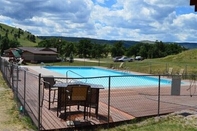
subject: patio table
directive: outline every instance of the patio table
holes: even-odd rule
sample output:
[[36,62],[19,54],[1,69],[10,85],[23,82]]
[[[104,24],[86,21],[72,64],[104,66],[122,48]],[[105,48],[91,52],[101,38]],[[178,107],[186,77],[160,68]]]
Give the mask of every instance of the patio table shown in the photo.
[[[70,85],[88,85],[92,88],[91,89],[88,100],[88,106],[91,108],[89,109],[94,108],[95,108],[95,112],[96,118],[98,117],[98,113],[99,101],[99,91],[100,89],[104,89],[105,88],[101,85],[89,83],[80,82],[76,82],[68,83],[63,82],[59,83],[56,83],[52,86],[54,87],[58,87],[58,99],[62,98],[61,97],[60,94],[62,93],[60,93],[62,90],[62,88],[66,88]],[[57,107],[58,109],[60,108],[58,107]],[[58,101],[60,101],[59,99]]]

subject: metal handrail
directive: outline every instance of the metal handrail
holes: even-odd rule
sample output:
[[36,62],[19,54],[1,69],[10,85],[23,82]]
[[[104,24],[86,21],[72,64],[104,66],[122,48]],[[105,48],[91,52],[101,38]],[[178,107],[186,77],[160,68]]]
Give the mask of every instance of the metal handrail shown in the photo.
[[[71,72],[74,74],[75,74],[83,78],[85,78],[85,84],[87,82],[87,78],[86,78],[79,74],[71,70],[68,70],[66,73],[66,77],[68,78],[68,73]],[[69,79],[67,79],[67,80],[68,80]]]

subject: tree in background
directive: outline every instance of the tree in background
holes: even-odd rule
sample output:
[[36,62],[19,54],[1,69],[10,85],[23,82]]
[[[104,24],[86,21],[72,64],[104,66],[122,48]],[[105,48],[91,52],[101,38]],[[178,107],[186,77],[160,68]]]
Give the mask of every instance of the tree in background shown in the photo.
[[92,45],[91,41],[88,39],[82,39],[84,40],[80,40],[76,47],[77,47],[77,55],[81,58],[90,58],[91,55]]
[[102,44],[98,44],[94,43],[92,47],[91,54],[91,58],[95,58],[99,59],[97,58],[102,58],[102,53],[103,55],[102,48],[103,48]]
[[36,39],[35,35],[27,35],[27,38],[28,40],[33,42],[36,43]]
[[121,41],[120,41],[116,43],[112,46],[111,53],[112,58],[113,57],[117,56],[121,56],[124,55],[125,51],[123,44],[125,44]]
[[5,36],[1,38],[0,41],[1,55],[3,55],[5,49],[6,50],[10,48],[15,48],[20,46],[20,43],[16,40],[9,40],[8,37]]
[[72,63],[74,60],[73,53],[71,51],[69,58],[69,62]]
[[4,50],[9,49],[9,43],[8,45],[9,41],[8,37],[2,37],[2,39],[0,40],[1,54],[2,56],[4,52]]
[[137,43],[129,47],[128,48],[124,47],[124,43],[121,41],[117,42],[112,45],[108,44],[102,44],[92,43],[90,39],[83,39],[78,42],[74,43],[75,42],[70,42],[57,38],[52,38],[50,39],[46,39],[38,43],[39,48],[40,47],[51,48],[57,48],[59,55],[60,56],[66,58],[66,57],[70,57],[71,51],[73,55],[73,57],[75,56],[81,58],[100,58],[107,57],[110,53],[112,57],[126,55],[130,57],[133,56],[133,57],[138,56],[138,55],[143,57],[144,58],[159,58],[164,57],[168,55],[177,54],[187,49],[177,44],[173,43],[165,43],[165,44],[161,41],[156,41],[153,43]]
[[154,41],[156,42],[151,44],[147,43],[139,43],[134,45],[130,47],[129,48],[126,54],[129,56],[135,56],[139,55],[143,57],[144,58],[159,58],[164,57],[168,55],[178,54],[179,53],[187,49],[177,44],[173,43],[165,44],[161,41]]
[[62,47],[60,53],[61,56],[65,57],[65,58],[70,56],[70,54],[74,55],[76,52],[76,45],[75,47],[76,43],[64,41],[62,43]]

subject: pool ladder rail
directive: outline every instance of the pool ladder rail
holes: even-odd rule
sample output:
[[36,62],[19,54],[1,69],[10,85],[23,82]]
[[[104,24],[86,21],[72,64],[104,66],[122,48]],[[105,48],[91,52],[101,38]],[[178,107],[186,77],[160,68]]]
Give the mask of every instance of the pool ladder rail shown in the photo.
[[[87,83],[87,78],[86,78],[79,74],[71,70],[68,70],[66,73],[66,77],[68,78],[69,76],[68,75],[69,71],[70,72],[79,76],[80,76],[80,77],[85,79],[85,82],[83,83]],[[69,83],[75,80],[76,79],[70,79],[72,80],[68,82],[68,79],[67,80],[67,83]]]

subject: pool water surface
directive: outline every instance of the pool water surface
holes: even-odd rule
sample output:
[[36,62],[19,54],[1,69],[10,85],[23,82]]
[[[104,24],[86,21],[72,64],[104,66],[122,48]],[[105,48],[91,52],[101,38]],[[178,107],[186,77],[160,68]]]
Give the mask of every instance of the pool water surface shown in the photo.
[[[114,88],[127,87],[138,87],[151,86],[155,86],[157,87],[159,83],[159,81],[158,77],[149,76],[133,74],[134,73],[123,72],[121,71],[108,69],[95,67],[85,67],[79,66],[81,67],[61,66],[47,66],[43,68],[45,68],[51,71],[57,72],[70,78],[84,78],[80,81],[90,83],[103,85],[105,87],[109,87],[109,78],[110,80],[110,87]],[[171,80],[165,79],[161,79],[160,81],[160,85],[171,85]],[[98,77],[96,78],[93,77]]]

